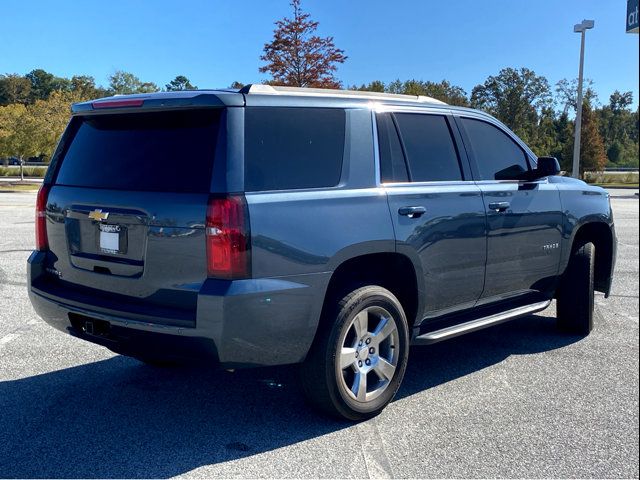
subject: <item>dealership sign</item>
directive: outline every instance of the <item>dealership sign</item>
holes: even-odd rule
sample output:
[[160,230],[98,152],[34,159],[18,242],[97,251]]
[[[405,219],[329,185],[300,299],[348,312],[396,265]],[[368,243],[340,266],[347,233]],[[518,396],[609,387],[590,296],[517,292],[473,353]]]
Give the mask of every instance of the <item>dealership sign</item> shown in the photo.
[[626,31],[628,33],[639,33],[639,11],[638,7],[639,1],[637,0],[628,0],[627,3]]

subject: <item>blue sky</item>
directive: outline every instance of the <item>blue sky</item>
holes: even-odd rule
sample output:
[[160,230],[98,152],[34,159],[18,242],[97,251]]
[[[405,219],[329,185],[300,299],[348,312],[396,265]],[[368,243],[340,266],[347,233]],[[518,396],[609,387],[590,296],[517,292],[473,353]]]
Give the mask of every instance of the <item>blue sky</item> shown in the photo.
[[[601,101],[606,103],[612,90],[634,91],[634,104],[638,105],[638,35],[625,33],[626,0],[541,0],[459,1],[303,0],[303,6],[320,24],[320,35],[334,35],[336,45],[345,50],[350,59],[339,68],[338,76],[345,86],[378,79],[385,81],[413,78],[436,81],[447,79],[470,92],[473,87],[504,67],[528,67],[547,77],[552,84],[563,78],[578,77],[579,34],[573,34],[572,27],[584,18],[595,19],[596,27],[587,33],[585,76],[593,80]],[[109,74],[119,69],[133,72],[144,81],[152,81],[162,86],[179,74],[186,75],[200,88],[225,87],[235,80],[246,83],[266,79],[258,70],[263,44],[271,39],[274,21],[290,13],[288,0],[237,1],[225,0],[192,0],[188,2],[139,0],[80,1],[74,0],[3,0],[0,18],[0,73],[15,72],[23,74],[35,68],[42,68],[58,75],[88,74],[96,78],[97,83],[106,85]]]

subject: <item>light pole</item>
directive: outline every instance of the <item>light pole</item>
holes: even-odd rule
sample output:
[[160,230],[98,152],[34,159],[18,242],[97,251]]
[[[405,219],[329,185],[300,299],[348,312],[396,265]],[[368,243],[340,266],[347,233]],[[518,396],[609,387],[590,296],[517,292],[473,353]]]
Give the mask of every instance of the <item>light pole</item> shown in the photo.
[[580,144],[581,138],[582,105],[583,101],[582,85],[583,87],[583,70],[584,58],[585,36],[586,30],[594,28],[594,20],[583,20],[581,23],[574,26],[574,33],[581,33],[581,43],[580,56],[577,101],[577,110],[575,122],[575,131],[574,144],[573,161],[572,176],[579,179]]

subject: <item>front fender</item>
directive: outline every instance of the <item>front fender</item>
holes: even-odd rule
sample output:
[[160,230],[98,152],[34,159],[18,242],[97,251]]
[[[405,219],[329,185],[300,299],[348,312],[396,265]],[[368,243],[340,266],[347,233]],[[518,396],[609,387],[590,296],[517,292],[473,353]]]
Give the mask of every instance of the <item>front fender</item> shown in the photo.
[[[603,259],[597,259],[597,289],[604,292],[607,297],[610,291],[616,254],[616,239],[613,214],[610,203],[609,194],[602,188],[593,186],[571,179],[573,182],[564,182],[559,184],[563,214],[563,243],[559,269],[561,275],[566,269],[578,236],[585,234],[592,236],[594,241],[601,242],[599,250],[604,252],[605,245],[610,251],[611,258],[606,258],[604,263],[599,263]],[[608,238],[601,238],[606,230]]]

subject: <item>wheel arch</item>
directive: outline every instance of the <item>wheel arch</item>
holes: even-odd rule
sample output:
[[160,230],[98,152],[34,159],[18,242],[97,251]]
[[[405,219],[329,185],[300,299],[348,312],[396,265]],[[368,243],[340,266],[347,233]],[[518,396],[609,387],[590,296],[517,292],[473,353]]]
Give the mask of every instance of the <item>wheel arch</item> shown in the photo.
[[406,314],[410,330],[424,309],[423,303],[421,275],[417,270],[413,261],[407,256],[400,253],[387,251],[383,252],[368,253],[344,259],[334,270],[327,286],[323,302],[321,317],[316,334],[322,330],[329,316],[329,310],[332,306],[332,300],[340,298],[356,288],[370,284],[382,286],[392,292],[399,300]]

